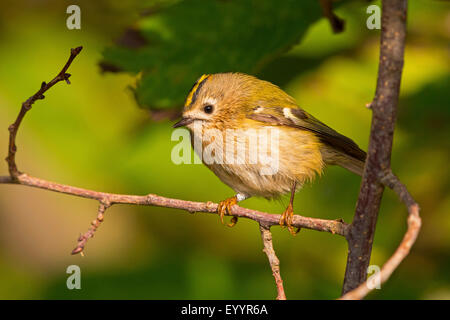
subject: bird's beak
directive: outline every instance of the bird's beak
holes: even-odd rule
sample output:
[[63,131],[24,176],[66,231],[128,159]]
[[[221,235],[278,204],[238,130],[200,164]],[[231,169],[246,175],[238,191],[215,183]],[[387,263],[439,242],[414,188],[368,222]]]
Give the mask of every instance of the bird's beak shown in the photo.
[[188,125],[192,123],[195,119],[187,117],[183,117],[182,119],[173,125],[173,128],[177,128],[179,127]]

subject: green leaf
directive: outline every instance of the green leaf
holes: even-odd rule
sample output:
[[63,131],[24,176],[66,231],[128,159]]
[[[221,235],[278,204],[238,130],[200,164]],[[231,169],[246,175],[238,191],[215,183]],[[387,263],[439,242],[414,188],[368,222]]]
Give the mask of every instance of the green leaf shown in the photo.
[[135,30],[128,34],[129,39],[116,46],[107,48],[104,52],[104,60],[103,64],[120,71],[135,73],[141,73],[135,89],[136,99],[141,106],[156,109],[171,107],[181,107],[188,91],[197,78],[206,73],[237,71],[255,74],[262,66],[290,48],[302,38],[310,25],[323,16],[318,0],[285,0],[281,1],[267,0],[185,0],[174,4],[143,18],[137,22]]

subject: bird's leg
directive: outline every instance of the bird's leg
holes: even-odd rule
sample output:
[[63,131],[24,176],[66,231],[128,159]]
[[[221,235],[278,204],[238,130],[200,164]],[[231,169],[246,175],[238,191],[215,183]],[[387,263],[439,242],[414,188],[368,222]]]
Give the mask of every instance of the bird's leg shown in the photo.
[[[217,211],[220,217],[222,224],[224,224],[224,222],[223,218],[225,214],[230,214],[231,216],[231,208],[239,202],[248,198],[249,198],[249,196],[245,194],[241,193],[237,193],[236,195],[220,202],[218,206]],[[238,218],[235,216],[233,216],[230,223],[228,225],[229,227],[233,227],[237,222]]]
[[292,235],[295,235],[299,230],[295,231],[293,226],[292,225],[294,213],[293,208],[293,204],[296,188],[296,182],[294,182],[291,190],[291,194],[290,201],[288,206],[281,216],[280,220],[279,222],[281,227],[287,226],[287,227],[289,231]]

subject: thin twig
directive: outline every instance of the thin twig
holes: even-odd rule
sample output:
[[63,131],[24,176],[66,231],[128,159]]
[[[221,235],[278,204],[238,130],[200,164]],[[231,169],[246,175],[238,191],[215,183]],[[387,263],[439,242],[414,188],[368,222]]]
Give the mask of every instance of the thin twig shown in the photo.
[[97,229],[100,225],[104,218],[104,214],[106,210],[111,204],[105,200],[101,201],[100,202],[96,219],[91,222],[91,226],[87,232],[79,237],[78,239],[78,243],[76,248],[72,250],[72,254],[76,254],[81,253],[83,256],[83,251],[88,239],[92,238]]
[[57,75],[57,76],[47,83],[46,82],[42,82],[40,89],[23,103],[20,111],[14,123],[10,125],[8,129],[10,133],[9,140],[8,156],[7,156],[6,160],[8,164],[9,171],[11,178],[16,178],[20,173],[17,168],[15,161],[15,155],[17,151],[17,147],[15,142],[18,129],[25,115],[32,107],[32,106],[37,100],[45,98],[44,93],[52,87],[57,83],[61,81],[65,81],[70,84],[69,78],[71,75],[67,71],[69,67],[75,58],[82,50],[82,46],[72,49],[68,60],[62,69]]
[[280,272],[280,262],[274,250],[272,242],[272,235],[270,231],[270,227],[262,224],[260,224],[260,228],[261,236],[263,242],[264,248],[263,250],[267,256],[277,288],[277,300],[286,300],[286,296],[284,291],[283,282]]

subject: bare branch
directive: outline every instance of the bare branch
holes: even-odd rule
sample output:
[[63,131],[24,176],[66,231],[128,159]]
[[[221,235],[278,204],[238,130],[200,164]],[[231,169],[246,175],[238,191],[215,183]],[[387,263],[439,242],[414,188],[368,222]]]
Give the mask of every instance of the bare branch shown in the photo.
[[[96,200],[102,203],[108,203],[108,207],[115,204],[130,204],[137,205],[154,206],[186,210],[190,212],[203,212],[216,214],[218,205],[211,202],[197,202],[168,198],[154,194],[142,195],[129,195],[100,192],[52,182],[27,175],[23,173],[14,179],[6,176],[0,176],[0,183],[21,184],[19,185],[29,186],[79,197],[87,198]],[[296,227],[328,232],[346,237],[349,224],[335,220],[329,220],[306,217],[295,215],[292,226]],[[236,217],[247,218],[268,226],[279,225],[280,214],[273,214],[245,208],[236,205],[232,207],[232,216]],[[88,233],[93,235],[94,230]],[[85,243],[89,237],[83,243],[83,248]]]
[[[407,223],[408,221],[408,228],[399,246],[395,252],[383,266],[380,271],[379,275],[381,284],[386,282],[394,271],[409,253],[418,236],[421,225],[421,219],[419,215],[419,207],[406,188],[395,175],[390,172],[387,176],[382,179],[383,182],[397,193],[400,198],[406,205],[409,213]],[[343,295],[340,299],[347,300],[361,299],[367,295],[372,289],[368,285],[367,281],[366,281],[355,289]]]
[[83,251],[86,244],[88,240],[89,239],[93,237],[95,232],[100,225],[104,218],[104,213],[106,210],[111,204],[105,200],[100,202],[96,219],[91,222],[91,226],[87,232],[79,237],[78,240],[78,244],[76,248],[72,251],[72,254],[76,254],[81,253],[83,256]]
[[286,296],[284,291],[283,282],[280,272],[280,262],[274,250],[272,242],[272,235],[270,231],[270,227],[260,224],[260,230],[263,243],[264,247],[263,251],[265,252],[269,261],[275,281],[277,289],[277,300],[286,300]]
[[349,247],[349,251],[343,289],[344,299],[359,299],[364,297],[370,290],[366,283],[367,271],[370,259],[376,223],[384,187],[386,185],[393,189],[407,206],[409,211],[408,224],[408,229],[398,249],[382,268],[380,277],[382,282],[386,281],[402,260],[406,257],[418,234],[421,223],[419,215],[419,207],[408,192],[405,187],[391,171],[390,162],[393,138],[397,113],[397,107],[402,73],[406,31],[407,0],[383,0],[382,5],[382,27],[380,43],[380,53],[378,77],[375,98],[369,105],[373,112],[368,154],[354,218],[347,237]]
[[14,123],[10,125],[8,129],[10,133],[9,142],[8,155],[6,159],[8,166],[10,175],[14,180],[20,173],[17,168],[15,161],[15,155],[17,151],[17,147],[15,143],[17,132],[22,121],[25,115],[32,107],[32,106],[37,100],[45,98],[44,93],[53,86],[57,83],[61,81],[65,81],[70,84],[69,78],[71,75],[67,71],[69,67],[75,58],[81,51],[82,47],[71,49],[70,57],[58,75],[49,82],[42,82],[40,89],[32,96],[25,101],[22,105],[21,109]]

